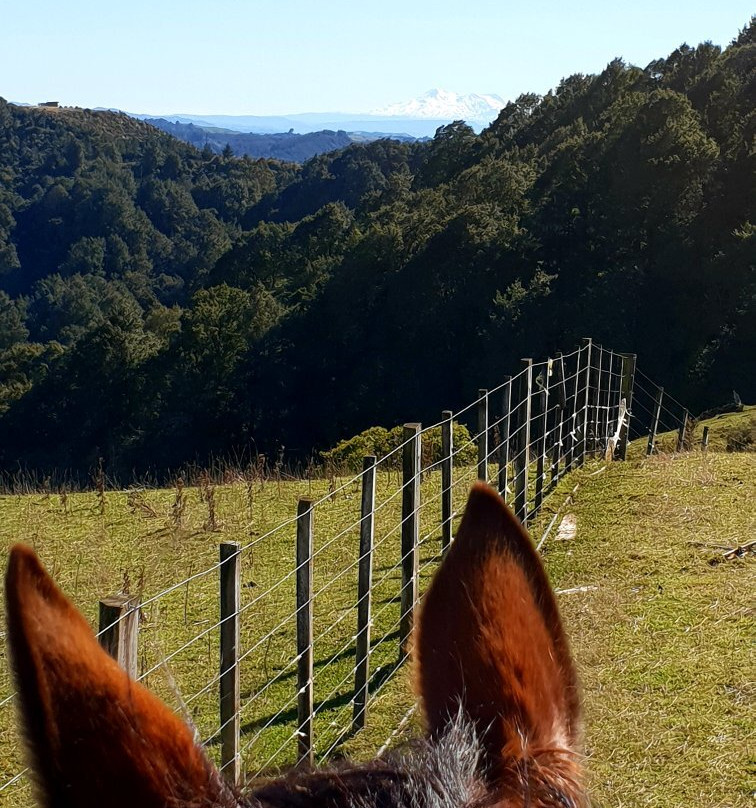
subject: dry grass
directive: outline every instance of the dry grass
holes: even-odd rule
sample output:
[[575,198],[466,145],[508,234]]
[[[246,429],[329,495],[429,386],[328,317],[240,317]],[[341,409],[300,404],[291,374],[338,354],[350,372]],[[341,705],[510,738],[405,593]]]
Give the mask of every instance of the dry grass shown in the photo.
[[[537,537],[577,481],[581,483],[569,512],[577,516],[577,538],[567,542],[547,541],[546,564],[556,588],[597,587],[560,598],[585,688],[587,749],[592,791],[598,804],[615,806],[752,805],[754,712],[751,660],[753,568],[750,558],[723,562],[719,546],[741,544],[753,537],[756,484],[756,455],[709,452],[646,459],[633,447],[631,462],[613,464],[598,476],[592,463],[562,482],[532,529]],[[106,492],[104,510],[98,494],[0,496],[0,548],[20,539],[34,545],[59,582],[94,622],[98,597],[124,588],[146,598],[181,578],[215,564],[219,540],[236,540],[246,544],[294,513],[298,496],[321,496],[328,491],[328,482],[270,482],[251,486],[242,483],[214,488],[211,514],[207,490]],[[254,772],[283,744],[281,763],[291,762],[295,682],[292,620],[294,589],[291,578],[264,599],[254,600],[293,568],[293,525],[248,550],[243,556],[243,604],[255,603],[242,621],[242,652],[272,634],[242,665],[244,744],[288,702],[290,706],[244,754],[247,767]],[[145,672],[165,658],[185,700],[211,683],[217,671],[217,630],[213,630],[173,658],[171,653],[217,622],[217,578],[212,574],[189,583],[146,610],[142,627],[140,669]],[[356,583],[356,569],[326,587],[315,602],[315,636],[344,618],[316,647],[316,701],[322,705],[316,724],[318,751],[323,754],[349,722]],[[374,670],[390,670],[396,655],[398,533],[398,496],[382,511],[377,528],[376,580],[384,578],[375,593]],[[357,530],[327,546],[328,539],[347,527],[358,516],[359,491],[350,486],[316,516],[316,591],[356,560]],[[347,740],[340,749],[359,758],[373,755],[412,705],[406,668],[378,691],[366,730]],[[421,534],[429,537],[421,553],[425,586],[436,564],[438,545],[438,478],[425,480]],[[0,708],[0,786],[23,766],[9,705]],[[217,693],[214,685],[190,703],[190,712],[203,738],[217,727]],[[177,702],[163,667],[147,676],[148,684],[172,705]],[[0,794],[2,806],[25,806],[31,802],[26,784]],[[398,478],[379,474],[379,499],[396,490]],[[10,680],[0,657],[0,703],[10,691]],[[461,507],[467,485],[461,484],[454,505]],[[266,682],[276,675],[280,682],[258,696]]]
[[742,806],[754,804],[754,738],[753,615],[753,557],[724,561],[724,550],[753,540],[756,524],[756,455],[709,452],[614,464],[601,475],[589,477],[587,468],[570,511],[577,517],[577,537],[569,542],[546,544],[546,564],[557,587],[594,586],[594,590],[562,597],[562,609],[582,678],[585,696],[587,753],[592,795],[600,806]]
[[[237,541],[248,547],[242,554],[241,674],[243,759],[247,772],[292,763],[296,754],[295,525],[296,504],[299,497],[323,497],[338,480],[274,481],[157,490],[0,496],[0,547],[4,550],[17,540],[33,545],[59,584],[94,625],[100,597],[125,590],[144,601],[181,580],[211,568],[210,573],[181,586],[143,609],[140,631],[139,671],[146,675],[145,682],[169,704],[179,709],[175,682],[202,739],[209,739],[209,753],[218,756],[218,573],[211,567],[217,562],[219,541]],[[350,485],[316,510],[314,584],[316,751],[321,756],[335,745],[351,722],[356,618],[360,493],[358,485]],[[371,666],[373,677],[370,729],[383,744],[412,700],[401,671],[384,685],[398,658],[401,496],[397,496],[399,472],[378,474],[378,503],[384,502],[376,525]],[[13,690],[2,641],[0,645],[0,787],[24,767],[13,718],[12,703],[3,703]],[[423,480],[420,529],[425,540],[420,549],[421,589],[426,586],[439,560],[439,475],[434,473]],[[21,806],[30,802],[27,784],[22,782],[0,795],[0,805]],[[461,510],[474,469],[457,469],[456,507]],[[272,535],[264,535],[287,519],[291,522]]]
[[[694,423],[686,438],[690,443],[690,450],[700,450],[704,427],[709,427],[708,450],[714,452],[739,452],[756,450],[756,405],[745,406],[742,411],[722,414],[703,421]],[[675,431],[658,433],[655,445],[656,454],[672,453],[676,451],[679,434]],[[646,440],[638,439],[631,444],[628,456],[631,459],[638,459],[645,456],[647,445]]]

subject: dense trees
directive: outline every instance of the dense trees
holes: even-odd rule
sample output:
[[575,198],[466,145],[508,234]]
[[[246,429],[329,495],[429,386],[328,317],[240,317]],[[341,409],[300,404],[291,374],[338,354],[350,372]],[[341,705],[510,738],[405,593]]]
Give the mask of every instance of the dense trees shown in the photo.
[[182,140],[206,151],[206,154],[221,153],[227,148],[231,149],[233,154],[270,158],[290,162],[302,163],[318,154],[330,152],[348,146],[354,138],[344,131],[323,130],[304,134],[296,134],[292,132],[269,134],[245,133],[212,127],[206,128],[193,123],[183,124],[177,121],[173,122],[160,118],[147,118],[148,123]]
[[215,452],[284,446],[297,453],[328,446],[373,424],[432,418],[515,367],[519,358],[565,348],[584,335],[639,354],[639,364],[694,408],[722,402],[735,387],[746,400],[754,399],[756,341],[753,134],[754,23],[729,48],[684,46],[642,69],[615,60],[598,76],[571,76],[543,97],[523,94],[479,137],[461,121],[441,128],[431,143],[373,142],[318,156],[300,168],[194,149],[125,116],[69,110],[46,112],[0,105],[0,465],[86,468],[102,455],[112,471],[168,467]]

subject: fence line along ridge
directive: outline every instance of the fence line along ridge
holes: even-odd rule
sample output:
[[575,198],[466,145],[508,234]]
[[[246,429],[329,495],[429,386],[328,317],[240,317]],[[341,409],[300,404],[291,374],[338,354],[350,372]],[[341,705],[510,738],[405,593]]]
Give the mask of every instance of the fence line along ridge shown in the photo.
[[[405,424],[402,442],[382,457],[365,457],[362,470],[317,499],[301,498],[296,513],[247,543],[221,542],[218,561],[138,602],[129,598],[102,602],[98,640],[137,679],[143,680],[162,669],[179,682],[173,667],[189,650],[216,645],[217,671],[179,701],[188,719],[201,721],[196,729],[231,783],[272,766],[332,756],[344,740],[367,725],[376,702],[409,656],[409,637],[418,600],[453,538],[454,527],[472,479],[487,480],[509,502],[524,525],[536,516],[559,481],[590,458],[625,459],[631,434],[649,434],[649,451],[653,451],[657,429],[672,420],[682,437],[689,423],[687,410],[635,368],[635,355],[618,353],[586,339],[576,350],[540,362],[524,359],[519,370],[491,389],[479,389],[476,399],[456,412],[445,410],[434,425]],[[139,615],[184,588],[217,572],[218,597],[205,604],[213,616],[195,633],[138,670]],[[276,542],[291,550],[278,566],[279,575],[249,596],[241,586],[242,559]],[[362,492],[345,524],[326,536],[319,522],[341,495],[357,488]],[[436,428],[441,430],[441,456],[423,458],[423,437]],[[455,446],[454,425],[462,420],[470,427],[470,439]],[[22,786],[26,768],[0,783],[0,792]],[[474,445],[477,457],[466,469],[459,461]],[[540,550],[564,505],[556,512],[537,546]],[[400,479],[392,491],[391,474],[398,462]],[[0,701],[0,710],[11,703],[11,694]],[[279,661],[268,674],[270,656]],[[665,401],[680,409],[679,415],[666,407]]]

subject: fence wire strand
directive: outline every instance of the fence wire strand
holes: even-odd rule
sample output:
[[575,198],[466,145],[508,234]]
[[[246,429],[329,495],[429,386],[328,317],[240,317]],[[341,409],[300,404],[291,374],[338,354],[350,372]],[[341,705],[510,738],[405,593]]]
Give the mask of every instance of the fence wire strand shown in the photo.
[[[441,558],[441,538],[445,528],[459,518],[459,508],[454,507],[455,498],[480,473],[478,464],[483,464],[486,479],[498,488],[500,484],[525,486],[525,517],[533,516],[557,483],[587,455],[603,454],[616,430],[625,376],[624,357],[593,343],[590,364],[584,346],[552,360],[532,363],[451,415],[452,426],[487,403],[486,424],[479,425],[444,458],[427,460],[412,479],[405,479],[371,508],[372,519],[401,497],[409,485],[420,484],[447,461],[453,470],[448,496],[453,505],[446,519],[426,512],[438,506],[438,495],[421,497],[417,510],[383,524],[370,549],[374,560],[403,529],[408,519],[423,519],[424,528],[411,551],[417,553],[416,572],[400,586],[399,599],[410,585],[420,588]],[[400,554],[396,562],[383,567],[380,575],[373,578],[370,592],[355,598],[341,613],[314,634],[310,648],[321,647],[327,638],[330,648],[312,671],[312,687],[332,674],[335,665],[337,682],[313,709],[311,720],[333,710],[340,716],[354,706],[355,694],[334,709],[334,698],[354,681],[357,659],[352,654],[359,631],[352,623],[364,598],[384,589],[400,574],[409,554]],[[145,679],[221,627],[226,620],[237,619],[261,602],[269,602],[284,583],[290,582],[304,566],[324,557],[328,550],[358,531],[366,518],[361,514],[317,547],[307,561],[295,566],[229,616],[213,622],[148,668],[138,678]],[[370,660],[385,659],[385,645],[397,642],[396,632],[404,618],[400,607],[398,619],[384,625],[398,605],[395,595],[371,613],[368,626],[381,634],[371,640],[368,656]],[[229,721],[249,715],[253,707],[290,675],[302,656],[297,654],[245,700],[232,717],[205,736],[204,744],[217,740]],[[654,401],[658,387],[640,369],[636,369],[633,410],[626,415],[626,430],[632,421],[640,429],[645,416],[655,416],[643,400]],[[371,709],[400,668],[397,664],[384,662],[371,671],[365,710]],[[300,694],[296,691],[252,732],[244,734],[241,756],[288,713]],[[357,551],[355,558],[339,568],[312,593],[306,605],[313,609],[326,592],[355,572],[366,557]],[[409,445],[445,423],[441,421],[424,427],[382,456],[369,471],[392,470]],[[135,609],[143,610],[184,587],[219,570],[225,561],[219,561],[144,599]],[[235,663],[240,666],[297,618],[293,611],[240,652]],[[365,481],[365,469],[310,503],[314,515],[337,500],[337,496]],[[295,515],[239,547],[241,556],[297,525]],[[299,736],[298,726],[256,772],[260,774],[272,766]],[[219,672],[182,703],[187,706],[196,702],[222,680]],[[457,463],[473,447],[486,440],[484,456],[464,466]],[[346,729],[333,721],[337,737],[320,756],[327,759],[337,748]],[[553,516],[537,545],[539,552],[574,490]],[[29,769],[23,769],[0,786],[0,793],[21,781]],[[520,395],[527,374],[533,382],[529,400]],[[677,423],[682,419],[662,403],[662,413]],[[391,741],[413,714],[413,706],[387,742]],[[14,700],[14,692],[0,701],[0,710]],[[122,615],[97,635],[109,630],[128,615]],[[686,412],[685,408],[665,391],[665,397]],[[674,431],[661,416],[658,423],[668,431]],[[509,502],[512,492],[506,488],[501,492]],[[244,525],[245,532],[253,527],[251,519]],[[423,548],[432,548],[427,557]],[[338,666],[344,664],[343,676]]]

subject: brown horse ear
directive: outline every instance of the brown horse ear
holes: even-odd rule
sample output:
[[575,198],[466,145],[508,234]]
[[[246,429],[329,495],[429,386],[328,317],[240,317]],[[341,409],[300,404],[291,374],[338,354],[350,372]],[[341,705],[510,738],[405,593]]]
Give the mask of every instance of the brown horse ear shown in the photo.
[[6,603],[10,645],[22,716],[40,804],[49,808],[177,808],[181,806],[230,804],[222,780],[197,747],[188,728],[146,689],[131,680],[100,647],[85,620],[58,589],[31,549],[17,544],[11,551],[6,580]]
[[542,764],[550,758],[573,758],[578,741],[580,716],[576,676],[554,597],[539,557],[523,527],[494,490],[479,482],[472,489],[458,533],[425,598],[415,638],[417,684],[431,735],[440,736],[460,708],[473,721],[483,747],[485,763],[493,779],[509,779],[513,767],[521,769],[532,759]]

